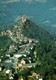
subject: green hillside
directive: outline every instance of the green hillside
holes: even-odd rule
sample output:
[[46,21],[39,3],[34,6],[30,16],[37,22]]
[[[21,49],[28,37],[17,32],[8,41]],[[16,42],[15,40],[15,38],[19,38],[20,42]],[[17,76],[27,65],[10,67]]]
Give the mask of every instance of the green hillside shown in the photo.
[[[27,19],[25,22],[22,22],[22,21],[18,23],[9,29],[9,32],[7,32],[7,30],[4,30],[4,31],[6,33],[7,36],[4,35],[2,36],[0,35],[0,56],[3,53],[3,54],[7,52],[10,45],[14,42],[11,40],[11,36],[13,40],[18,40],[19,41],[21,37],[22,40],[24,39],[25,36],[32,39],[35,39],[40,41],[52,42],[53,41],[53,36],[50,35],[49,33],[31,21]],[[23,36],[21,36],[23,34]],[[22,39],[22,37],[24,38]],[[15,28],[15,27],[17,27]],[[11,32],[9,33],[9,32]],[[11,34],[13,34],[11,35]],[[17,36],[17,35],[19,35]],[[10,35],[10,36],[9,35]],[[9,37],[8,37],[9,36]]]
[[[35,52],[36,50],[37,54],[38,55],[36,55],[38,60],[37,63],[37,64],[34,70],[36,71],[34,72],[41,74],[43,77],[44,75],[44,80],[56,80],[56,71],[55,73],[56,69],[56,45],[55,44],[51,44],[46,42],[40,42],[36,44]],[[38,61],[42,62],[41,63],[39,66]]]
[[28,20],[24,23],[22,23],[23,28],[22,26],[23,30],[22,28],[23,31],[23,34],[28,37],[30,38],[34,38],[38,40],[51,42],[53,39],[53,37],[46,31],[31,21],[29,20]]
[[8,36],[0,36],[0,56],[6,54],[8,50],[10,45],[14,43],[13,42]]

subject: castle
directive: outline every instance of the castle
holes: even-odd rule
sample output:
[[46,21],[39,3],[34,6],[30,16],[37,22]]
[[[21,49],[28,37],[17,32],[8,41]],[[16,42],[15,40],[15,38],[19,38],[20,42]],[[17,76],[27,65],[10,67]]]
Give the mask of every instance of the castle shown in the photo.
[[22,19],[22,23],[26,22],[27,20],[28,19],[23,17]]

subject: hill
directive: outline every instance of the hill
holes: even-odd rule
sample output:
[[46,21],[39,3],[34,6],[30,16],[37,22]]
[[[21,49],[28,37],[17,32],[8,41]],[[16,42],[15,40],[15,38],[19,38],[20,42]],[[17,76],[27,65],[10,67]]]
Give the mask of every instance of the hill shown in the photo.
[[[37,25],[31,21],[25,18],[23,18],[22,21],[16,24],[12,27],[10,29],[4,30],[0,32],[0,57],[4,56],[3,57],[3,62],[4,64],[7,58],[8,58],[8,61],[12,61],[12,64],[15,64],[16,64],[16,65],[20,63],[20,60],[24,60],[22,59],[24,58],[26,62],[26,66],[28,63],[29,65],[33,63],[36,63],[36,65],[26,70],[22,70],[22,72],[20,71],[21,67],[20,69],[16,66],[15,65],[16,70],[14,72],[18,69],[19,71],[19,73],[17,72],[18,77],[23,74],[24,80],[28,80],[28,76],[33,74],[28,74],[34,72],[38,74],[43,77],[44,80],[54,80],[56,79],[55,75],[56,77],[55,69],[56,71],[56,63],[55,65],[56,61],[55,62],[56,58],[56,44],[51,44],[51,43],[53,40],[53,38],[48,32],[41,28]],[[14,62],[12,59],[14,59],[14,54],[24,54],[28,55],[25,57],[22,56],[17,58],[19,59]],[[5,55],[5,54],[9,55],[8,54],[9,52],[10,56],[9,58]],[[13,65],[11,69],[11,71],[14,67],[14,65]],[[15,80],[16,76],[14,73],[14,78]],[[30,59],[30,63],[29,61]],[[21,75],[18,75],[19,74]]]
[[9,46],[14,43],[13,42],[8,36],[3,36],[5,35],[1,36],[0,37],[0,56],[6,54],[9,49]]
[[48,33],[48,32],[37,25],[33,22],[27,19],[28,18],[23,18],[21,22],[20,20],[20,22],[16,24],[12,27],[9,29],[3,31],[3,34],[5,34],[9,36],[13,41],[17,42],[21,41],[22,42],[26,41],[30,39],[38,40],[39,41],[43,41],[52,42],[53,40],[53,36]]
[[[53,42],[53,36],[52,36],[46,31],[37,25],[33,22],[25,18],[23,18],[22,21],[21,21],[18,23],[14,25],[14,26],[9,29],[4,30],[0,32],[0,45],[1,43],[0,48],[0,52],[2,53],[6,53],[11,45],[15,43],[17,44],[17,43],[21,44],[25,44],[26,42],[27,46],[29,42],[32,41],[35,43],[39,41],[41,42],[42,41],[51,42],[49,43]],[[27,49],[25,46],[27,52],[28,48],[29,50],[28,46]],[[4,51],[1,51],[2,50]]]
[[49,34],[51,33],[49,33],[45,30],[37,25],[33,22],[27,19],[26,22],[22,23],[22,27],[23,29],[22,33],[26,36],[30,38],[32,38],[43,41],[48,41],[49,42],[53,40],[53,37]]

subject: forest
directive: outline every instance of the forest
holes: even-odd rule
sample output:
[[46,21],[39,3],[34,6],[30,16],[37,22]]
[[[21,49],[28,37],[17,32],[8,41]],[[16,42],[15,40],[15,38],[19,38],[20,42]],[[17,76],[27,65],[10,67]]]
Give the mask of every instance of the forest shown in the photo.
[[4,55],[3,56],[8,52],[8,50],[10,45],[14,43],[13,42],[9,37],[4,35],[5,36],[0,36],[0,56]]
[[40,41],[53,42],[54,41],[54,37],[51,35],[50,34],[50,33],[45,30],[34,23],[31,21],[29,20],[24,23],[23,24],[23,28],[22,26],[23,30],[22,28],[23,32],[22,33],[26,36],[30,38],[32,38],[36,39]]
[[[37,53],[37,57],[38,59],[41,63],[39,66],[38,63],[34,69],[35,72],[40,73],[40,75],[44,76],[44,80],[56,80],[56,75],[55,77],[56,73],[56,44],[52,44],[45,42],[41,42],[37,44],[35,50]],[[37,62],[38,62],[38,61],[37,60]]]

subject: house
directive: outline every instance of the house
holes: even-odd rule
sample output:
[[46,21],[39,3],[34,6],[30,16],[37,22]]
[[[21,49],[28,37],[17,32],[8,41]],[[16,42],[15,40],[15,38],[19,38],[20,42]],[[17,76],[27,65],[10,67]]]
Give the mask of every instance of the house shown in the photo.
[[43,80],[41,77],[39,80]]
[[13,62],[11,60],[7,60],[3,63],[3,67],[4,66],[6,70],[11,69],[13,66]]
[[2,72],[1,76],[4,76],[2,77],[6,76],[5,71],[6,73],[6,69],[5,68]]
[[24,67],[22,68],[26,70],[27,68],[28,67]]
[[10,57],[10,54],[6,54],[7,57]]
[[32,78],[32,75],[30,75],[29,78]]
[[6,70],[6,74],[9,74],[11,70],[7,69],[9,70]]
[[0,57],[3,58],[3,56]]
[[31,68],[32,66],[35,67],[36,63],[33,63],[29,64],[23,64],[22,67],[26,67]]
[[1,63],[1,58],[0,61]]
[[37,54],[34,50],[34,55],[36,55]]
[[2,67],[0,67],[0,71],[2,71]]
[[11,77],[13,76],[9,77],[10,80],[11,78],[11,80],[15,78]]
[[9,60],[6,60],[5,63],[11,63],[13,61]]
[[22,67],[22,64],[20,63],[18,63],[18,67]]
[[31,63],[31,60],[29,60],[29,63]]
[[26,63],[23,58],[21,61],[21,64],[26,64]]
[[14,28],[17,28],[19,26],[15,25],[14,24]]
[[31,73],[33,74],[31,75],[36,77],[36,79],[41,80],[43,80],[43,76],[41,76],[38,74],[34,72],[35,73]]
[[40,75],[34,72],[33,74],[32,72],[32,76],[35,76],[37,80],[39,76]]
[[15,70],[16,72],[17,68],[17,63],[13,63],[13,67]]
[[14,45],[10,45],[9,49],[15,48],[14,47]]
[[9,59],[14,63],[17,63],[18,61],[18,59],[14,57],[10,57]]
[[17,53],[13,55],[15,56],[14,57],[18,58],[22,56],[26,57],[27,55],[28,54],[21,53]]
[[30,51],[26,50],[26,53],[30,54]]
[[34,55],[36,59],[36,54],[37,54],[34,50]]
[[39,80],[43,80],[43,76],[39,76],[38,78]]
[[18,80],[24,80],[22,76],[20,77],[19,78]]
[[32,43],[32,40],[30,38],[29,43]]

